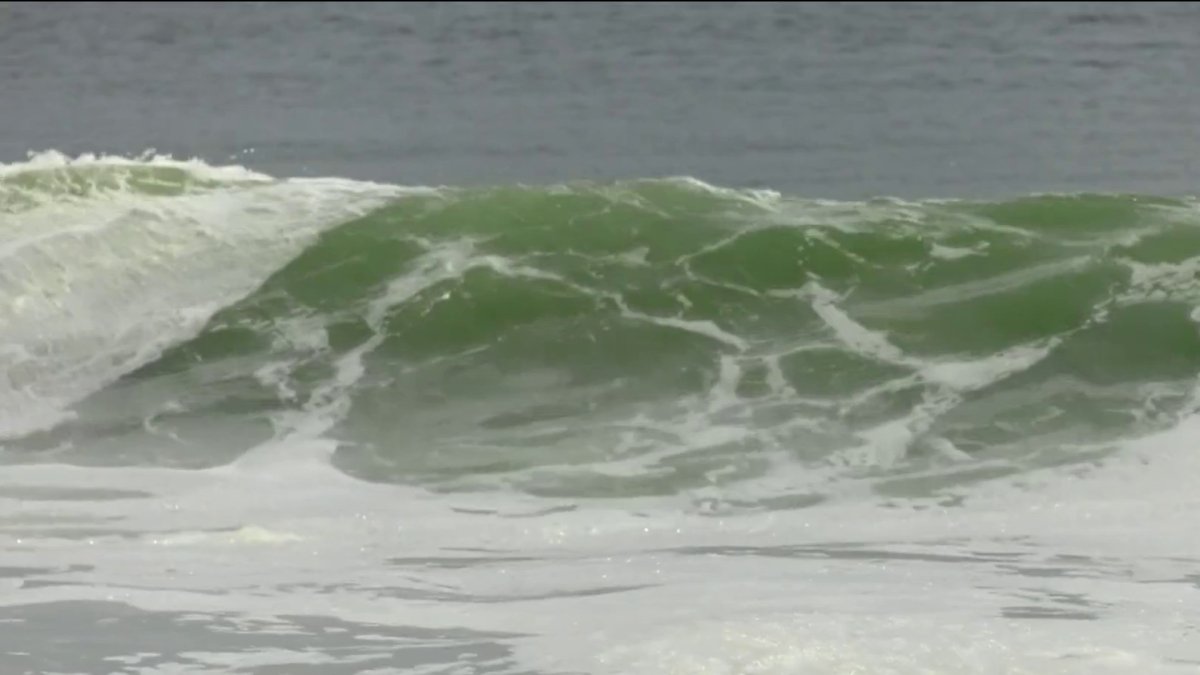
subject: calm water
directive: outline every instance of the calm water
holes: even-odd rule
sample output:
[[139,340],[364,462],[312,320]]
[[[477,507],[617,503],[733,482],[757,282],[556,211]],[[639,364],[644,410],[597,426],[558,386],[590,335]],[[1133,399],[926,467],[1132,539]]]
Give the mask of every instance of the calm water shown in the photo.
[[298,4],[248,3],[235,8],[200,4],[4,4],[0,10],[0,81],[4,88],[4,130],[0,155],[12,161],[30,150],[138,152],[148,149],[217,161],[229,159],[279,175],[329,175],[412,184],[462,184],[685,175],[728,186],[763,186],[813,197],[1014,195],[1030,192],[1094,190],[1191,194],[1200,146],[1200,93],[1192,84],[1200,69],[1200,10],[1188,3],[840,4]]
[[1200,9],[1188,4],[34,4],[0,3],[0,673],[638,673],[1192,673],[1200,671],[1200,502],[1193,479],[1200,467],[1200,203],[1194,183],[1200,150]]

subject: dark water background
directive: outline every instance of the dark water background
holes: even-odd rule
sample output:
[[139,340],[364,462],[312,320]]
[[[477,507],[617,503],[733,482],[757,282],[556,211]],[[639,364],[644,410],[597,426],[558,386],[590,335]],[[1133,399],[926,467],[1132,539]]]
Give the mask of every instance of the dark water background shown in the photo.
[[283,175],[329,175],[412,184],[474,184],[689,175],[727,186],[766,186],[805,197],[854,198],[881,194],[924,197],[1001,196],[1050,191],[1111,191],[1192,194],[1200,140],[1200,8],[1188,3],[847,3],[825,4],[617,3],[527,4],[191,3],[1,3],[0,13],[0,159],[16,162],[29,150],[140,152],[148,148],[212,162],[229,160]]

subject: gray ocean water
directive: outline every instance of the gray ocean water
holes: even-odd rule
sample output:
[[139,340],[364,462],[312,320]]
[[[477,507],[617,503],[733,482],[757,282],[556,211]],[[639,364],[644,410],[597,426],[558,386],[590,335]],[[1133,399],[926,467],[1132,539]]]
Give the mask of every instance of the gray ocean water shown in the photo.
[[1200,8],[1190,3],[406,3],[0,3],[0,673],[539,673],[1200,673],[1200,457]]
[[580,178],[613,179],[684,174],[723,186],[759,186],[818,198],[1011,196],[1030,192],[1095,190],[1191,194],[1199,146],[1200,96],[1192,84],[1200,64],[1195,38],[1200,15],[1191,3],[1032,3],[947,5],[939,3],[752,4],[688,3],[475,4],[241,3],[237,8],[203,4],[5,4],[1,10],[4,129],[0,155],[19,160],[28,150],[135,153],[152,147],[178,156],[228,160],[279,175],[326,175],[423,185],[562,181]]

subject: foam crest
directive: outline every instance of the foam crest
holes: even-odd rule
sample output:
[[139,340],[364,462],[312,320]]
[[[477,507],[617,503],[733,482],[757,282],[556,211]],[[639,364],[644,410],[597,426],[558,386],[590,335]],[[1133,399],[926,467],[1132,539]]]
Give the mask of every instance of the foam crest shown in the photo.
[[0,231],[6,234],[0,253],[0,321],[7,350],[0,350],[0,437],[20,435],[56,422],[69,404],[156,357],[165,347],[197,333],[211,315],[252,290],[324,230],[403,194],[400,189],[335,179],[275,181],[239,167],[211,167],[200,162],[153,158],[148,161],[89,157],[71,159],[52,153],[35,156],[26,164],[4,166],[3,175],[10,177],[35,170],[122,167],[174,167],[208,179],[246,181],[199,191],[158,195],[118,188],[69,200],[52,200],[18,213],[0,213]]

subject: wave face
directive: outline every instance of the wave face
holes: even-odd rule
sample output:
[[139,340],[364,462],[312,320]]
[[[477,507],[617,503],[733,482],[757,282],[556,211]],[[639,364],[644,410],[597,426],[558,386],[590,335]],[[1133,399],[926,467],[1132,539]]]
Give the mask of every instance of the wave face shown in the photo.
[[810,504],[865,480],[876,493],[899,497],[932,494],[949,486],[1100,457],[1118,440],[1170,427],[1196,409],[1200,355],[1200,213],[1194,200],[1101,195],[1041,195],[1000,202],[833,202],[719,188],[689,178],[529,187],[415,189],[335,179],[279,180],[248,171],[156,158],[125,160],[45,154],[0,170],[0,435],[4,461],[207,467],[234,462],[265,441],[289,434],[321,435],[339,442],[333,464],[357,478],[447,490],[514,490],[534,495],[609,498],[687,494],[731,506],[779,508]]

